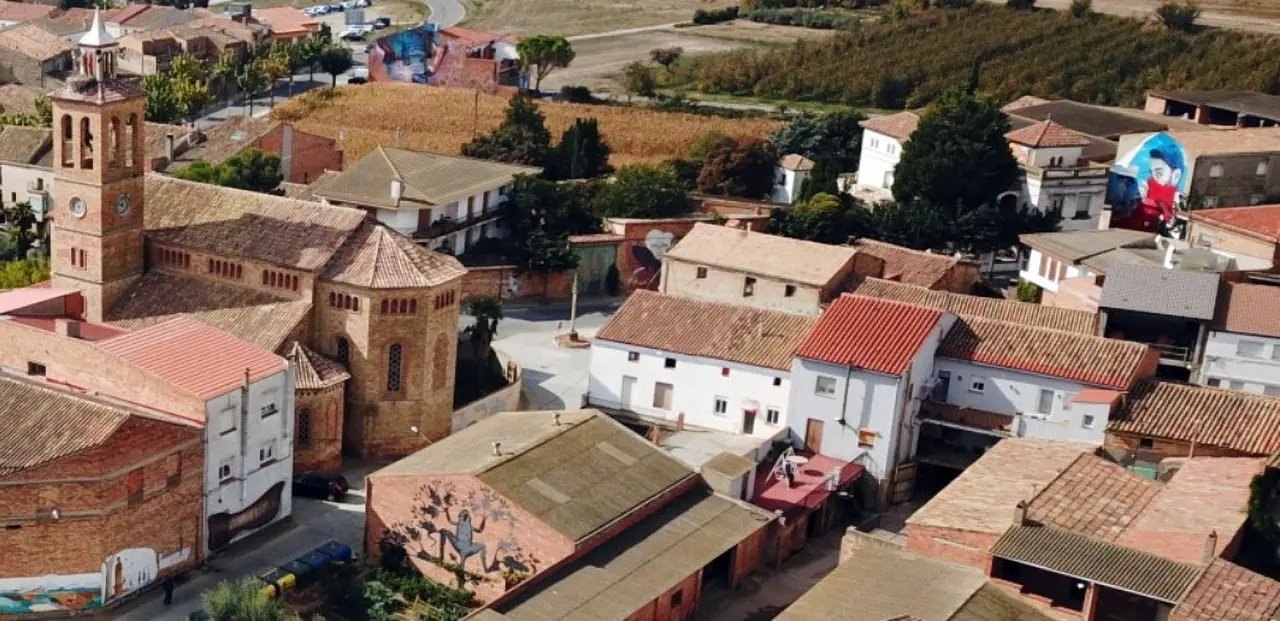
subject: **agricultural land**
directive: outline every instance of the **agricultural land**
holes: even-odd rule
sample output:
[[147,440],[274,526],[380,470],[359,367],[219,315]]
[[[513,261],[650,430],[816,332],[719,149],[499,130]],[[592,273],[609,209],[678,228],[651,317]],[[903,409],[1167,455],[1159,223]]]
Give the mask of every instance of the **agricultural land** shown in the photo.
[[695,9],[712,9],[733,6],[736,2],[728,0],[632,0],[625,2],[610,0],[468,0],[467,18],[462,25],[474,28],[510,34],[556,34],[568,36],[687,22]]

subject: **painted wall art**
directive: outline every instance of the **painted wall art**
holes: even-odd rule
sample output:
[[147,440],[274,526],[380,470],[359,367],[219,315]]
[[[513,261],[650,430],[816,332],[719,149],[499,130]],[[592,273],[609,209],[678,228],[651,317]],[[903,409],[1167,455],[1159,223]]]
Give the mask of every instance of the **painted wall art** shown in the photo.
[[647,233],[642,244],[637,243],[630,246],[630,251],[633,267],[631,271],[631,288],[656,291],[660,288],[661,268],[661,257],[674,246],[677,240],[673,232],[655,229]]
[[102,607],[103,575],[94,573],[0,579],[0,615],[12,615],[86,610]]
[[235,541],[272,522],[280,515],[285,482],[278,482],[273,485],[251,505],[236,513],[224,512],[211,515],[208,519],[208,549],[215,551],[223,549]]
[[1166,231],[1173,223],[1174,213],[1181,199],[1186,196],[1190,182],[1189,165],[1185,150],[1174,138],[1164,133],[1157,133],[1145,138],[1134,148],[1117,159],[1109,174],[1105,203],[1112,208],[1111,227],[1154,232]]
[[106,599],[111,600],[122,596],[153,582],[159,573],[158,555],[151,548],[130,548],[107,557],[103,567]]

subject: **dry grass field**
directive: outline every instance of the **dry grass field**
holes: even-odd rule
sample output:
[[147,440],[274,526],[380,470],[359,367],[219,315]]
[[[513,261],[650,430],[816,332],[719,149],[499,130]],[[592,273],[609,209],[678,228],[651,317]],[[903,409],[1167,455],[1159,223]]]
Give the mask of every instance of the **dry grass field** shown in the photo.
[[468,0],[467,17],[463,25],[474,28],[512,34],[555,34],[566,36],[676,23],[689,21],[697,8],[711,9],[737,5],[733,0]]
[[[317,90],[279,105],[272,114],[279,119],[292,121],[298,129],[337,139],[349,162],[359,159],[379,145],[454,154],[472,137],[474,92],[408,84],[371,84],[357,87],[340,87],[329,100]],[[680,113],[669,113],[629,107],[539,102],[554,140],[578,118],[595,117],[613,152],[611,162],[616,166],[639,162],[654,162],[684,155],[703,134],[714,131],[734,136],[766,137],[780,124],[770,119],[743,119],[733,120]],[[483,134],[500,124],[507,101],[504,96],[483,94],[479,97],[478,130]]]

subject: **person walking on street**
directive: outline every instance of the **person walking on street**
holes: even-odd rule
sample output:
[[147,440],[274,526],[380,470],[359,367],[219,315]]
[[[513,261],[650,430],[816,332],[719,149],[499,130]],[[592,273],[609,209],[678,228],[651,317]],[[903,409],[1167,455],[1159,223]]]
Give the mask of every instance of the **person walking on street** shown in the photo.
[[172,578],[166,578],[162,583],[162,587],[164,594],[163,602],[165,606],[171,605],[174,589],[174,584]]

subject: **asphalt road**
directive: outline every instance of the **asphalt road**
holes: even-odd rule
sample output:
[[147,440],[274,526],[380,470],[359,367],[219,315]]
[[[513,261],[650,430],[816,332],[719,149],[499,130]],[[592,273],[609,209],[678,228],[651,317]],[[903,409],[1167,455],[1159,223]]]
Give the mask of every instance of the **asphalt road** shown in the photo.
[[463,20],[466,15],[466,10],[464,5],[458,0],[423,0],[430,10],[430,20],[443,28],[454,26]]

